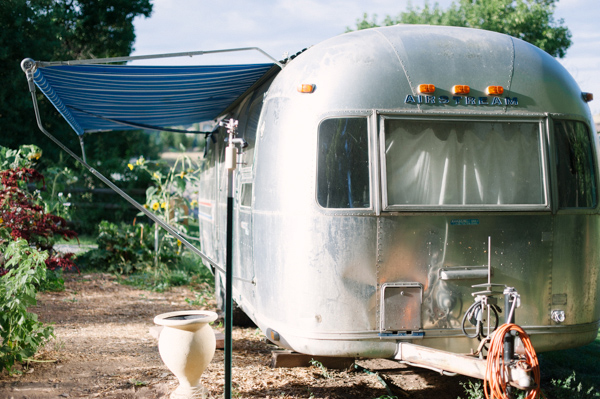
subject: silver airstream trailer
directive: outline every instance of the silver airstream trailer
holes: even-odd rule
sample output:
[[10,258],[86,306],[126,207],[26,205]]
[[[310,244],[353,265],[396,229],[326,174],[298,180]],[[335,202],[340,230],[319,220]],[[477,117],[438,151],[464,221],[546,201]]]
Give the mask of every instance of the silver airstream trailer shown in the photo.
[[[405,25],[347,33],[314,46],[282,64],[226,66],[202,71],[135,68],[125,83],[123,66],[70,66],[99,60],[40,63],[26,58],[23,62],[40,129],[105,183],[197,253],[215,272],[217,292],[223,291],[224,272],[233,269],[233,295],[237,304],[275,343],[302,353],[320,356],[389,358],[481,378],[488,373],[482,359],[459,354],[479,351],[501,319],[521,325],[538,352],[585,345],[597,336],[600,320],[600,228],[598,192],[598,143],[587,101],[592,100],[557,61],[543,51],[519,39],[487,31],[461,28]],[[209,120],[228,106],[217,121],[228,123],[208,136],[199,196],[201,251],[109,181],[44,130],[36,103],[36,84],[81,137],[85,132],[113,130],[124,124],[136,129],[150,122],[160,127],[210,114]],[[231,148],[242,141],[247,145],[232,173]],[[232,240],[227,229],[231,187],[234,191]],[[508,337],[504,343],[505,353],[519,352],[519,341]],[[191,85],[206,84],[203,94],[189,97]],[[173,85],[185,94],[179,97],[166,93]],[[226,260],[228,242],[234,242],[233,256]],[[140,58],[102,59],[104,63]]]
[[[597,140],[587,102],[590,98],[554,58],[528,43],[503,34],[463,28],[406,25],[347,33],[313,46],[273,72],[222,115],[239,121],[238,133],[247,143],[235,174],[233,275],[234,300],[273,342],[302,353],[329,356],[405,358],[398,350],[402,343],[463,354],[480,345],[469,312],[477,291],[494,291],[493,284],[515,289],[516,322],[526,330],[538,352],[585,345],[597,336],[600,318],[599,274],[600,266]],[[223,166],[226,135],[222,128],[209,136],[200,193],[200,207],[202,251],[217,263],[225,264],[225,215],[227,172]],[[499,299],[494,312],[510,312]],[[223,274],[216,269],[217,289],[223,284]]]

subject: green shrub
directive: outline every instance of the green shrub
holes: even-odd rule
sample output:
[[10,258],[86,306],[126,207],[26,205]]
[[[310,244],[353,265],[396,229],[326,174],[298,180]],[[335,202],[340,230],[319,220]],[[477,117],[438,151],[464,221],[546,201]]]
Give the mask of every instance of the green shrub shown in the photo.
[[46,252],[30,247],[25,240],[10,241],[4,252],[6,274],[0,277],[0,338],[1,342],[0,351],[0,368],[13,372],[13,367],[16,362],[23,362],[35,354],[38,348],[46,342],[53,334],[53,329],[39,322],[36,315],[27,311],[28,307],[36,304],[36,287],[42,284],[46,277],[46,266],[45,261],[48,256]]
[[112,272],[125,275],[163,268],[175,270],[180,262],[183,249],[180,242],[168,235],[160,236],[158,253],[155,249],[155,227],[144,223],[128,224],[123,223],[119,224],[103,221],[98,225],[98,234],[96,241],[98,248],[89,251],[77,258],[78,266],[96,270]]
[[43,291],[48,291],[55,292],[64,291],[65,287],[64,286],[63,269],[58,269],[52,270],[48,269],[46,272],[46,277],[41,283],[38,288],[38,291],[42,292]]
[[95,270],[113,272],[121,274],[128,274],[148,270],[154,260],[153,252],[154,248],[153,229],[149,229],[147,225],[140,223],[133,225],[123,223],[119,224],[103,221],[98,225],[98,235],[96,239],[99,248],[89,251],[78,257],[76,261],[79,267],[83,267]]

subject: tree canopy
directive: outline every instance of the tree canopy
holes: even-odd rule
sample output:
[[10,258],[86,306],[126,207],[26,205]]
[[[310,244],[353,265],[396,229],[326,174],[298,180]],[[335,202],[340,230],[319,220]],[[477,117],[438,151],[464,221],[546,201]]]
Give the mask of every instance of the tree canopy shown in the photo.
[[458,3],[454,2],[444,11],[437,2],[432,6],[426,1],[423,8],[413,7],[410,3],[406,11],[400,12],[397,17],[386,16],[381,25],[377,20],[377,15],[369,16],[366,12],[362,18],[357,19],[356,30],[400,24],[422,24],[456,26],[478,28],[507,34],[524,40],[542,49],[551,55],[560,58],[564,57],[571,44],[571,33],[565,25],[562,19],[556,21],[553,16],[556,0],[458,0]]
[[[139,16],[150,17],[152,10],[151,0],[0,0],[0,93],[0,145],[16,149],[20,144],[36,144],[44,150],[45,159],[58,160],[60,150],[42,135],[37,128],[25,75],[20,67],[21,59],[28,58],[41,61],[125,56],[131,53],[135,39],[133,20]],[[46,128],[78,153],[77,137],[47,101],[40,101],[42,117]],[[110,146],[112,151],[127,148],[114,143],[120,139],[113,136]]]

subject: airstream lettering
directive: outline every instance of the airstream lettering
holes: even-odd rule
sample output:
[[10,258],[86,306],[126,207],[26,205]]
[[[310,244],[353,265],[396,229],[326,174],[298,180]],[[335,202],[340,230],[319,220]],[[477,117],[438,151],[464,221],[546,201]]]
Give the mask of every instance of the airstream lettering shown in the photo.
[[[483,283],[488,300],[495,296],[493,284],[515,288],[521,305],[512,312],[539,352],[587,344],[597,336],[600,318],[599,272],[600,266],[597,141],[589,109],[575,81],[554,58],[526,42],[502,34],[461,28],[404,25],[347,33],[314,46],[267,76],[222,116],[239,120],[239,136],[248,142],[235,177],[234,300],[276,344],[311,355],[405,358],[411,342],[421,348],[467,353],[478,346],[479,328],[464,317]],[[204,251],[217,262],[224,262],[225,231],[223,150],[225,133],[216,131],[209,140],[200,194],[212,216],[199,222]],[[494,87],[493,96],[448,96],[455,82],[464,82],[476,93]],[[420,95],[415,82],[431,82],[425,89],[439,92]],[[299,84],[312,84],[312,92],[298,93]],[[223,274],[216,270],[217,291],[223,284]]]
[[[503,105],[518,106],[518,97],[505,97],[503,104],[501,99],[497,97],[478,97],[478,98],[467,96],[468,97],[454,96],[452,97],[454,105],[460,105],[462,101],[463,105],[497,105],[501,106]],[[405,97],[404,104],[436,104],[436,99],[438,104],[449,104],[450,100],[448,96],[423,96],[419,95],[415,96],[410,94]]]

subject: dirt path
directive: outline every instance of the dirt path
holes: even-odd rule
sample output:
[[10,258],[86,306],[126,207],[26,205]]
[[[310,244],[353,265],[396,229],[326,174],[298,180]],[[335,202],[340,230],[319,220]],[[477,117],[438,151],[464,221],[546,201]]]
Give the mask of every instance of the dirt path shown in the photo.
[[[185,299],[194,299],[194,293],[186,288],[179,288],[163,293],[143,291],[117,283],[114,277],[106,274],[66,275],[65,291],[57,293],[42,293],[38,295],[38,305],[33,311],[45,322],[54,324],[56,337],[40,352],[21,376],[0,375],[0,399],[121,398],[166,398],[176,387],[177,381],[163,364],[158,353],[156,339],[149,333],[154,315],[170,311],[191,309]],[[259,330],[236,328],[233,334],[233,397],[241,398],[377,398],[388,394],[379,377],[386,381],[394,396],[401,398],[417,398],[456,399],[458,395],[466,396],[459,382],[466,380],[461,377],[444,377],[432,371],[407,367],[388,361],[358,361],[357,363],[378,375],[357,370],[343,371],[329,370],[325,373],[316,367],[270,369],[271,351],[274,347],[266,344]],[[213,398],[222,397],[224,377],[223,352],[219,350],[201,380]],[[204,308],[214,311],[214,304],[209,301]]]

